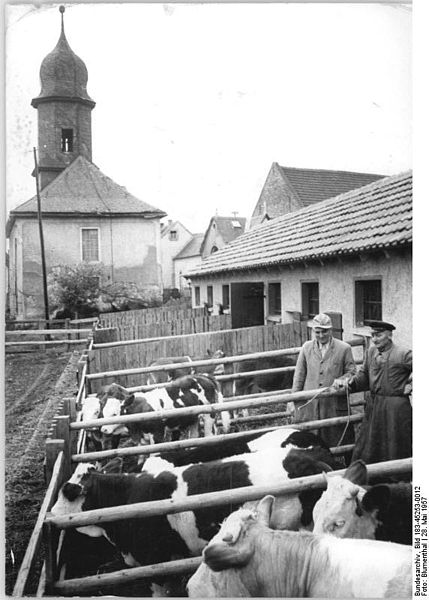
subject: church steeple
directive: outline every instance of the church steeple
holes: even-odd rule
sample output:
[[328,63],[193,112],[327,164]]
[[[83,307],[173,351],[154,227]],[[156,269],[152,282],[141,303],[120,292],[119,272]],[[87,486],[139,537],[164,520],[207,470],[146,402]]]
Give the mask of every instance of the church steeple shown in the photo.
[[87,89],[88,73],[85,64],[71,49],[64,32],[64,7],[60,6],[61,30],[59,39],[53,51],[46,56],[42,62],[40,70],[41,91],[38,97],[34,98],[31,103],[38,111],[38,127],[39,169],[41,176],[41,187],[44,188],[51,181],[79,155],[85,156],[88,160],[92,160],[91,112],[95,104],[88,94]]

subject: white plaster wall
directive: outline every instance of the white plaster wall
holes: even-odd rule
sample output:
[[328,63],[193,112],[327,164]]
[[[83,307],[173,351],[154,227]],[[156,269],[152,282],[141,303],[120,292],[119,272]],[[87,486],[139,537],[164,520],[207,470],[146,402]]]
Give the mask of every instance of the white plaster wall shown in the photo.
[[[81,227],[99,227],[100,253],[99,260],[106,267],[106,281],[131,281],[145,288],[161,287],[160,242],[160,230],[159,219],[117,218],[113,219],[81,218],[77,217],[72,219],[45,218],[43,224],[44,240],[47,271],[59,264],[73,265],[81,262]],[[10,237],[11,245],[15,236],[22,240],[22,259],[18,266],[21,288],[25,293],[26,313],[37,314],[42,295],[40,240],[37,219],[17,219]],[[14,257],[11,255],[11,269],[14,269]]]
[[[243,281],[264,282],[266,295],[268,282],[281,281],[282,299],[282,307],[281,322],[289,322],[293,319],[289,313],[294,311],[302,312],[301,283],[307,281],[319,281],[319,307],[321,312],[340,312],[343,316],[344,339],[351,339],[356,332],[363,331],[355,326],[355,304],[354,293],[356,280],[367,278],[382,279],[382,318],[395,324],[397,329],[394,333],[394,340],[411,347],[412,341],[412,270],[410,253],[391,253],[388,258],[384,256],[359,259],[327,262],[323,265],[311,264],[306,268],[302,266],[295,266],[292,270],[288,267],[274,270],[232,275],[212,279],[200,278],[193,280],[193,285],[200,285],[202,303],[207,299],[207,285],[213,285],[213,296],[214,304],[222,301],[222,284]],[[267,306],[264,311],[267,317]]]
[[160,239],[161,249],[162,279],[164,287],[179,287],[177,283],[174,270],[173,259],[185,246],[192,238],[192,234],[182,225],[178,222],[172,225],[172,229],[177,231],[178,240],[169,240],[169,230]]
[[188,272],[195,268],[200,264],[202,259],[200,255],[193,256],[174,260],[174,286],[180,289],[189,287],[187,280],[183,275]]

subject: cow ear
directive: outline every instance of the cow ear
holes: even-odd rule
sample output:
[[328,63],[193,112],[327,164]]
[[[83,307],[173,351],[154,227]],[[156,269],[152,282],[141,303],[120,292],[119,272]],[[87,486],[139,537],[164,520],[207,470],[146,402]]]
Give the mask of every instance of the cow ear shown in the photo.
[[129,392],[127,396],[124,396],[124,400],[122,406],[123,407],[125,408],[131,405],[133,402],[135,398],[135,397],[134,393]]
[[267,526],[268,527],[270,522],[273,505],[275,499],[273,495],[268,495],[261,499],[257,506],[258,521]]
[[379,484],[381,485],[376,485],[366,492],[362,500],[362,505],[363,509],[367,512],[371,512],[382,508],[386,508],[389,502],[390,498],[390,490],[388,486],[384,484]]
[[364,462],[360,459],[351,464],[347,469],[343,477],[351,482],[361,486],[368,484],[368,475],[366,466]]
[[67,500],[72,501],[76,500],[79,496],[83,494],[83,488],[81,485],[68,482],[64,484],[62,491],[64,495]]

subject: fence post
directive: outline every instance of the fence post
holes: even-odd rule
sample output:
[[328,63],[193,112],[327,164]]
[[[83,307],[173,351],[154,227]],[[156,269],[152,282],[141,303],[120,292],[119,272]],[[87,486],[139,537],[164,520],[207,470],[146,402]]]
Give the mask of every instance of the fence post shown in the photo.
[[68,415],[57,416],[56,432],[57,430],[57,438],[64,440],[64,475],[65,479],[69,479],[71,472],[71,447],[70,424],[70,416]]
[[43,538],[45,550],[45,594],[50,595],[52,591],[53,585],[57,578],[57,566],[56,551],[59,534],[58,530],[50,523],[45,522],[43,525]]
[[51,479],[54,466],[59,453],[64,450],[65,443],[63,439],[47,439],[45,443],[45,483],[48,485]]

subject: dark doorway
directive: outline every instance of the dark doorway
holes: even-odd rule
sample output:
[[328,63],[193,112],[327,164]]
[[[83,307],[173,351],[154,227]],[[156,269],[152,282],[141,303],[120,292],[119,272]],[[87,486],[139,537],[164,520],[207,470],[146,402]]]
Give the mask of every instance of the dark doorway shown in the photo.
[[264,286],[263,282],[248,282],[244,283],[231,283],[231,314],[232,328],[237,328],[264,325]]

